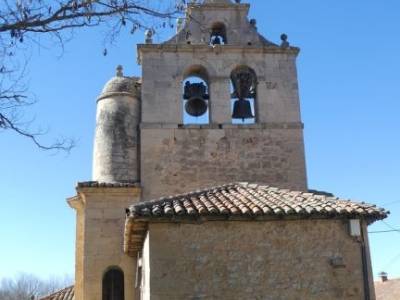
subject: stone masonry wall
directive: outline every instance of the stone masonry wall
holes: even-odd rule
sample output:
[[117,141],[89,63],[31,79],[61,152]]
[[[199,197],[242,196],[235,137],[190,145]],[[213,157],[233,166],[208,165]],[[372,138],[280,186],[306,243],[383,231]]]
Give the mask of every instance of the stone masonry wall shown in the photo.
[[[241,128],[232,125],[228,128],[220,129],[192,128],[141,128],[141,181],[143,189],[143,195],[142,200],[177,194],[208,187],[233,182],[242,181],[268,184],[273,186],[298,190],[306,190],[306,177],[302,129],[262,129],[264,125],[258,124],[253,127]],[[298,128],[301,124],[293,124]]]
[[127,256],[123,251],[123,238],[125,218],[125,208],[139,200],[140,190],[136,188],[82,188],[78,190],[80,196],[70,203],[77,211],[77,220],[78,228],[76,244],[76,287],[75,285],[76,300],[98,300],[102,298],[102,281],[104,273],[111,267],[118,267],[122,269],[124,273],[125,287],[125,300],[134,300],[135,271],[136,259]]
[[[285,220],[264,222],[208,222],[201,224],[150,224],[149,231],[150,253],[150,278],[151,300],[168,299],[180,300],[195,299],[224,299],[305,300],[335,300],[339,299],[354,300],[364,300],[362,267],[360,245],[348,233],[348,222],[340,220]],[[334,257],[342,257],[344,262],[343,267],[333,267],[329,261]],[[370,299],[375,299],[374,294]]]
[[[229,3],[223,6],[220,2],[218,6],[189,6],[188,13],[192,18],[185,23],[186,27],[183,32],[190,31],[191,34],[189,39],[192,44],[204,44],[208,42],[210,38],[210,33],[212,28],[215,23],[221,23],[225,26],[227,41],[229,45],[246,45],[250,43],[253,45],[259,45],[260,43],[257,31],[255,27],[251,25],[248,19],[248,4]],[[181,33],[171,39],[168,43],[186,43],[188,40],[180,38],[183,34]],[[201,22],[196,22],[197,20],[201,20]]]
[[139,180],[138,167],[138,127],[140,116],[140,102],[137,98],[129,96],[115,95],[99,100],[97,104],[96,129],[94,142],[93,165],[93,180],[103,182],[114,182],[135,181]]
[[228,46],[219,48],[214,48],[206,46],[181,46],[177,49],[158,49],[156,45],[139,45],[139,51],[141,56],[142,72],[142,123],[148,123],[179,124],[183,123],[182,87],[188,71],[194,66],[201,66],[207,70],[210,93],[210,119],[213,124],[232,124],[231,114],[230,89],[230,74],[236,67],[245,65],[251,68],[256,72],[258,81],[257,90],[257,121],[261,123],[270,122],[300,122],[300,110],[296,63],[296,56],[292,53],[267,53],[261,48],[236,48],[232,49]]
[[[143,200],[195,190],[201,188],[237,181],[257,182],[297,190],[307,190],[303,136],[299,100],[296,64],[297,52],[293,50],[271,49],[260,47],[239,47],[227,45],[223,47],[210,47],[206,45],[139,45],[139,58],[142,65],[142,113],[140,137],[140,177],[143,188]],[[230,73],[237,67],[244,65],[252,68],[257,75],[256,124],[252,126],[232,126],[231,109]],[[210,124],[206,126],[183,125],[182,86],[186,77],[194,66],[200,66],[206,70],[210,94]]]

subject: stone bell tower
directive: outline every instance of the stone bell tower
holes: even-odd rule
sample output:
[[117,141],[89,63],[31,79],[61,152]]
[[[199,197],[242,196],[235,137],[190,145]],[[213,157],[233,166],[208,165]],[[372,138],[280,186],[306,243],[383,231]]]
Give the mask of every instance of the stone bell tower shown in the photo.
[[185,18],[178,21],[177,34],[169,40],[161,44],[152,44],[151,34],[147,35],[146,43],[138,46],[138,59],[142,67],[142,115],[140,134],[140,172],[143,200],[189,191],[203,187],[238,181],[260,182],[279,187],[301,190],[307,190],[303,136],[303,125],[301,121],[296,68],[296,58],[300,49],[290,46],[284,34],[280,45],[274,44],[257,32],[256,20],[248,20],[249,4],[236,3],[226,0],[206,0],[202,3],[191,2],[188,6]]

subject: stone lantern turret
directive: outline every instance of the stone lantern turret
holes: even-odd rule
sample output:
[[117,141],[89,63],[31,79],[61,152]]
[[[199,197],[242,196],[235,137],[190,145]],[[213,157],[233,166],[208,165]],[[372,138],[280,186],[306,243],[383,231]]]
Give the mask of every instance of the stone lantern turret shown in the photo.
[[116,76],[107,82],[97,101],[96,128],[94,144],[93,165],[93,180],[96,181],[109,183],[122,182],[133,182],[139,180],[138,163],[138,127],[140,120],[140,96],[141,86],[139,78],[133,77],[128,77],[123,75],[122,66],[118,66]]

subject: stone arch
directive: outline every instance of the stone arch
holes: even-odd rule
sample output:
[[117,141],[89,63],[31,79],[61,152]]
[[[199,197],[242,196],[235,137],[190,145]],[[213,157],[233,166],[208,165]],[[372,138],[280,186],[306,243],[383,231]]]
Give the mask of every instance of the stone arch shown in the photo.
[[102,300],[124,300],[125,295],[124,288],[124,272],[120,267],[116,266],[109,266],[105,271],[103,275],[102,282]]
[[205,67],[199,64],[194,64],[185,69],[183,73],[182,89],[183,91],[183,124],[209,124],[210,108],[209,101],[210,97],[209,93],[210,79],[209,73]]
[[227,32],[226,25],[222,22],[215,22],[211,24],[210,33],[210,39],[209,41],[210,45],[221,44],[223,45],[228,43]]
[[185,69],[183,73],[183,80],[186,78],[193,76],[199,77],[200,78],[209,84],[210,78],[210,76],[208,70],[203,65],[199,64],[193,64]]
[[231,99],[232,119],[232,123],[237,124],[253,124],[256,122],[257,108],[257,83],[258,85],[257,75],[253,68],[252,68],[247,65],[239,65],[232,69],[230,76],[231,88]]
[[206,61],[207,60],[202,60],[197,58],[193,58],[189,64],[179,69],[182,75],[182,80],[183,80],[190,75],[194,74],[205,75],[207,78],[209,82],[207,83],[212,84],[212,79],[218,75],[213,65]]

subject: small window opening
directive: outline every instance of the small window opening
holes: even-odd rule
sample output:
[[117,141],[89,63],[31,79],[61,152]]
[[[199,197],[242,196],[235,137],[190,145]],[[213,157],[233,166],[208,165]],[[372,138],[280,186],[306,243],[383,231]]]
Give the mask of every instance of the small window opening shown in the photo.
[[143,270],[142,265],[143,259],[142,261],[142,256],[141,252],[138,252],[137,259],[136,269],[136,273],[135,288],[140,289],[142,288],[142,276]]
[[102,300],[124,300],[124,275],[122,270],[118,268],[114,267],[112,268],[111,268],[104,274],[102,284]]
[[256,120],[255,116],[256,96],[256,92],[257,78],[255,72],[250,68],[245,66],[236,68],[231,74],[231,99],[232,121],[233,124],[254,124]]
[[210,45],[223,45],[227,44],[227,40],[226,31],[225,25],[222,23],[216,23],[212,26],[211,30],[210,41]]
[[183,82],[183,112],[184,110],[183,120],[184,124],[209,124],[209,101],[210,97],[209,94],[208,77],[205,69],[201,66],[197,66],[191,68],[187,73]]

